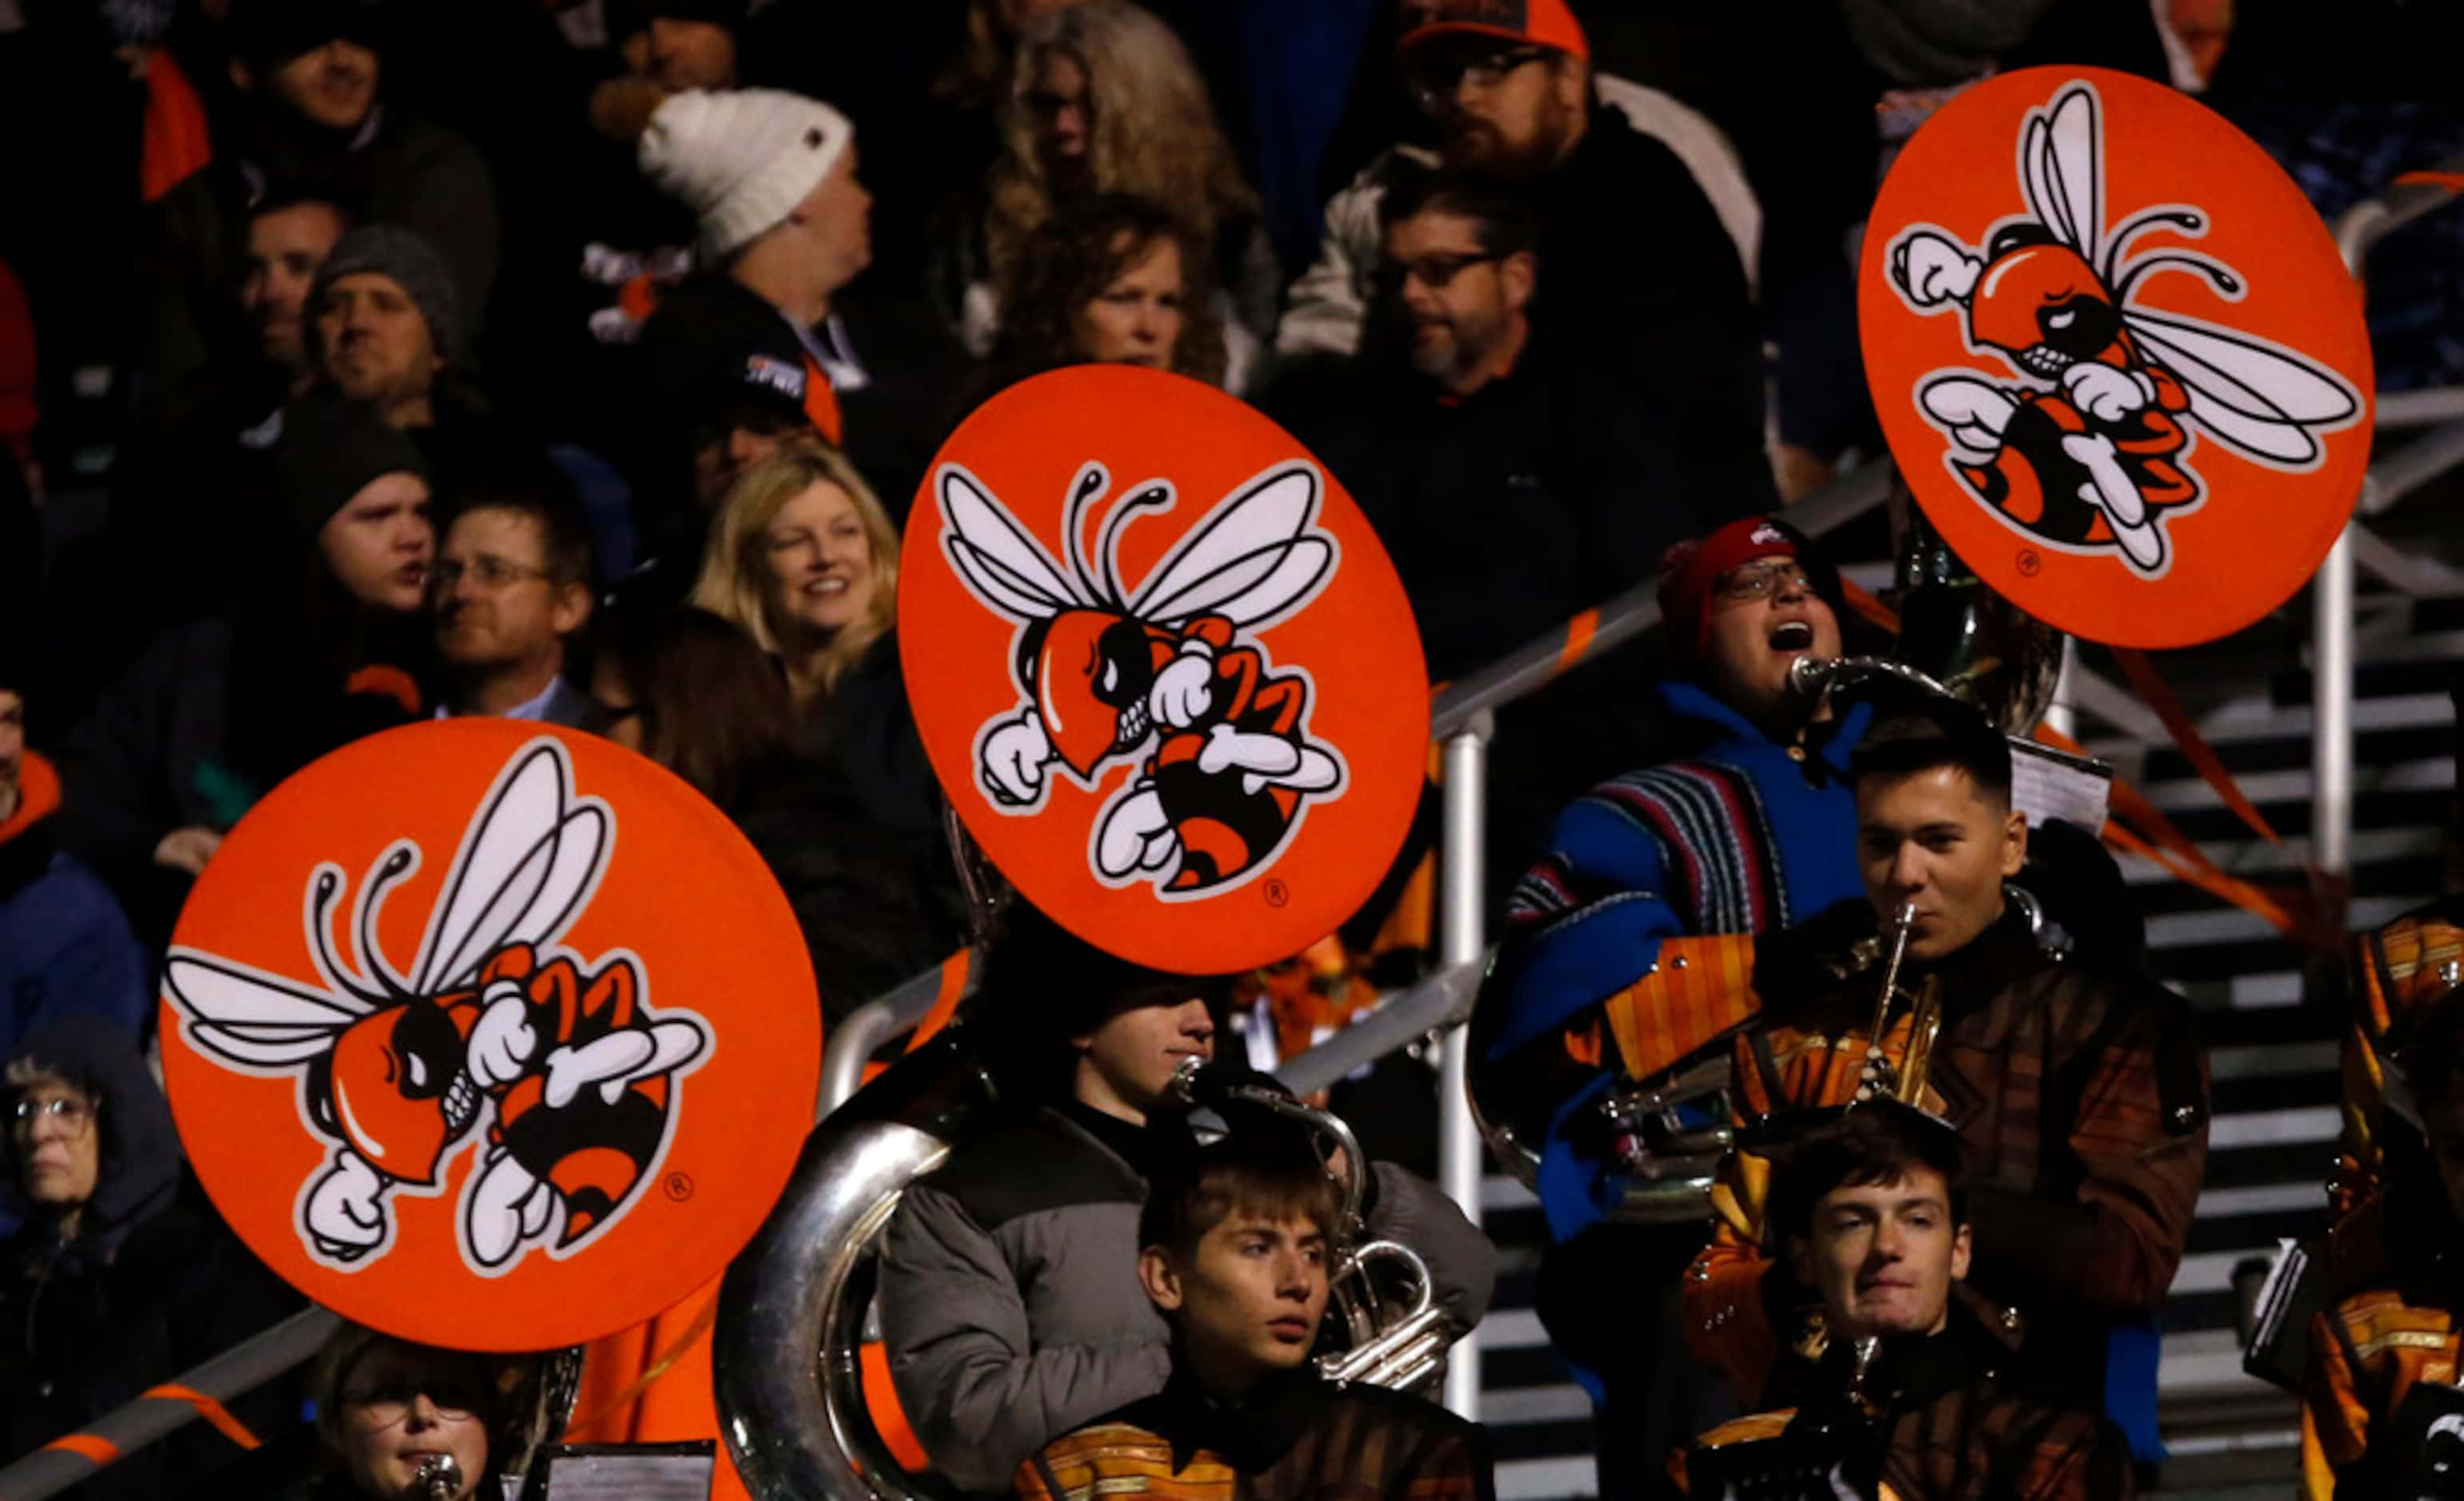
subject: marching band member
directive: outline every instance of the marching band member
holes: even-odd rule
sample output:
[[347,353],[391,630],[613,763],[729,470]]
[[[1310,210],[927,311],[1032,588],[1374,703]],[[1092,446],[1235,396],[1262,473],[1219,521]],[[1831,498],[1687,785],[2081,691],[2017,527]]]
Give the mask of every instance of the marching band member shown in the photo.
[[[1186,1139],[1187,1127],[1166,1095],[1177,1068],[1214,1056],[1217,1016],[1231,981],[1159,973],[1100,952],[1020,905],[990,961],[990,984],[1001,988],[1017,1047],[1012,1070],[1048,1086],[1006,1122],[976,1136],[905,1193],[885,1238],[879,1308],[893,1385],[922,1445],[942,1476],[968,1492],[999,1492],[1021,1463],[1057,1434],[1162,1389],[1170,1373],[1169,1328],[1137,1283],[1139,1215],[1154,1169]],[[1374,1234],[1402,1241],[1423,1254],[1438,1302],[1462,1330],[1484,1316],[1495,1277],[1496,1251],[1437,1187],[1390,1164],[1373,1164],[1367,1217]]]
[[[1799,1139],[1773,1185],[1772,1220],[1796,1279],[1818,1294],[1831,1342],[1793,1408],[1735,1420],[1699,1439],[1688,1468],[1694,1495],[1879,1495],[1902,1501],[2122,1501],[2136,1493],[2127,1447],[2112,1425],[2043,1389],[2014,1358],[2014,1335],[1954,1294],[1970,1267],[1974,1242],[1960,1137],[1946,1122],[1890,1099],[1857,1106]],[[1790,1479],[1803,1490],[1774,1489]]]
[[[1691,1033],[1659,989],[1683,972],[1715,973],[1720,955],[1860,895],[1853,854],[1854,814],[1845,775],[1848,755],[1871,711],[1859,707],[1839,717],[1790,688],[1789,670],[1799,658],[1840,655],[1838,577],[1794,529],[1774,517],[1747,517],[1670,553],[1660,591],[1674,675],[1659,694],[1688,748],[1679,758],[1605,783],[1558,816],[1549,852],[1513,891],[1498,970],[1474,1024],[1492,1077],[1547,1130],[1538,1183],[1552,1240],[1540,1270],[1539,1308],[1553,1340],[1599,1389],[1603,1493],[1635,1494],[1661,1485],[1661,1457],[1698,1427],[1698,1380],[1683,1353],[1673,1275],[1703,1243],[1699,1229],[1659,1230],[1602,1222],[1623,1186],[1592,1121],[1617,1076],[1655,1073],[1743,1018],[1712,1007]],[[1691,1037],[1661,1037],[1647,1057],[1638,1023]],[[1665,1296],[1639,1307],[1633,1289],[1659,1285]]]
[[[2119,1324],[2143,1322],[2159,1307],[2182,1256],[2207,1156],[2209,1100],[2205,1063],[2188,1004],[2145,974],[2133,946],[2081,944],[2066,954],[2032,931],[2037,898],[2015,902],[2005,887],[2028,856],[2029,828],[2012,804],[2009,745],[1965,705],[1937,699],[1887,712],[1868,732],[1852,761],[1859,869],[1873,912],[1883,920],[1912,906],[1900,984],[1939,1000],[1922,1102],[1958,1129],[1970,1151],[1974,1262],[1966,1285],[2026,1338],[2026,1360],[2083,1403],[2102,1406],[2108,1338]],[[1714,1192],[1715,1235],[1685,1278],[1686,1331],[1700,1356],[1727,1372],[1741,1393],[1764,1393],[1785,1348],[1801,1342],[1800,1311],[1813,1300],[1763,1247],[1770,1164],[1744,1151],[1731,1157]],[[1803,1004],[1774,1011],[1789,983],[1769,964],[1755,977],[1766,1012],[1734,1046],[1734,1096],[1745,1120],[1848,1102],[1868,1059],[1877,975],[1859,974]],[[2092,876],[2069,882],[2048,872],[2036,877],[2047,911],[2090,910]],[[1884,1059],[1905,1059],[1913,1012],[1902,1007],[1881,1039]]]
[[1362,1501],[1490,1501],[1493,1480],[1480,1428],[1419,1398],[1362,1382],[1338,1387],[1321,1377],[1310,1356],[1330,1297],[1330,1261],[1339,1212],[1334,1186],[1310,1144],[1287,1122],[1237,1126],[1233,1135],[1192,1152],[1174,1153],[1157,1173],[1139,1221],[1138,1285],[1172,1328],[1171,1376],[1160,1392],[1058,1438],[1021,1465],[1014,1485],[1021,1501],[1089,1501],[1096,1497],[1345,1496]]
[[2337,1188],[2342,1196],[2362,1192],[2343,1211],[2327,1241],[2322,1273],[2345,1294],[2311,1319],[2303,1394],[2302,1495],[2309,1501],[2341,1496],[2434,1494],[2425,1478],[2464,1459],[2464,1398],[2454,1391],[2464,1352],[2464,1277],[2454,1265],[2454,1249],[2464,1235],[2464,1003],[2453,979],[2456,905],[2452,900],[2361,939],[2357,979],[2365,1012],[2360,1037],[2347,1041],[2347,1116],[2371,1118],[2360,1142],[2348,1129],[2347,1147],[2359,1146],[2367,1183],[2356,1184],[2351,1156]]

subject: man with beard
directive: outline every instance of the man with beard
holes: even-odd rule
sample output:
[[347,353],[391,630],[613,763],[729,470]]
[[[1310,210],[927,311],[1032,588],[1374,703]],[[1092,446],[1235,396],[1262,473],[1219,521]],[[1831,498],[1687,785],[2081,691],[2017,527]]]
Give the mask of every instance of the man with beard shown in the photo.
[[1687,452],[1671,419],[1588,374],[1561,332],[1551,337],[1533,311],[1553,294],[1558,253],[1519,196],[1488,178],[1443,173],[1398,189],[1389,197],[1379,314],[1393,322],[1398,354],[1363,363],[1335,401],[1289,391],[1263,402],[1323,458],[1366,511],[1393,557],[1415,607],[1433,678],[1458,677],[1651,576],[1666,547],[1731,516],[1771,507],[1771,480],[1757,451],[1729,454],[1723,464]]
[[308,298],[309,344],[323,381],[346,400],[369,407],[386,424],[408,434],[424,454],[441,494],[453,498],[466,483],[495,468],[501,444],[468,369],[471,338],[462,298],[447,265],[420,237],[395,226],[370,225],[353,230],[338,243],[319,269]]
[[[1719,152],[1698,163],[1709,128],[1663,96],[1652,96],[1649,110],[1625,97],[1649,93],[1620,84],[1614,108],[1595,85],[1584,33],[1562,0],[1411,0],[1398,60],[1413,93],[1439,129],[1443,165],[1512,182],[1529,197],[1551,272],[1530,314],[1536,331],[1564,339],[1563,356],[1631,386],[1638,399],[1668,408],[1691,453],[1761,451],[1763,405],[1758,338],[1742,249],[1696,180],[1718,180]],[[1345,243],[1349,211],[1330,206],[1328,241],[1320,264],[1298,281],[1277,344],[1287,354],[1353,348],[1362,343],[1353,288],[1375,284],[1376,247]],[[1363,175],[1369,194],[1396,192],[1417,173],[1399,150]],[[1683,144],[1687,159],[1630,122],[1630,113],[1645,113],[1657,131]],[[1673,112],[1701,131],[1689,132],[1661,118]]]
[[226,30],[231,48],[231,80],[240,98],[228,131],[217,120],[215,159],[155,204],[139,283],[150,296],[140,372],[141,407],[150,431],[179,426],[218,395],[226,359],[249,338],[230,296],[246,272],[250,214],[274,182],[347,205],[364,220],[407,227],[436,250],[471,308],[483,307],[495,274],[499,222],[486,164],[469,141],[383,102],[378,8],[364,0],[231,0]]

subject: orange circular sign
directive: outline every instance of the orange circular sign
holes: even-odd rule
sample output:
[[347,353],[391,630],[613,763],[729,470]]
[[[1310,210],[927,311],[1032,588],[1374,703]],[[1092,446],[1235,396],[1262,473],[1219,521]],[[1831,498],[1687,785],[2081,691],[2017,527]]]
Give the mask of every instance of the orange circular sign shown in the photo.
[[340,749],[276,787],[224,840],[182,912],[165,973],[163,1072],[186,1149],[215,1206],[261,1259],[303,1293],[350,1318],[421,1342],[480,1350],[538,1350],[581,1342],[645,1320],[715,1276],[757,1229],[785,1182],[814,1115],[821,1037],[815,985],[791,909],[759,857],[716,809],[664,769],[595,737],[516,721],[461,718],[403,728]]
[[2371,358],[2359,290],[2316,210],[2258,146],[2214,114],[2168,88],[2103,69],[2035,68],[1993,78],[1958,95],[1916,134],[1892,168],[1867,226],[1859,285],[1860,334],[1869,386],[1898,467],[1930,521],[1982,579],[2035,616],[2083,638],[2132,647],[2176,647],[2214,639],[2251,624],[2298,591],[2334,543],[2359,494],[2370,445]]
[[917,725],[936,774],[972,836],[1025,896],[1085,940],[1135,962],[1177,972],[1230,972],[1291,954],[1337,928],[1370,896],[1397,852],[1420,795],[1429,727],[1429,695],[1416,626],[1397,576],[1358,508],[1299,443],[1251,407],[1195,381],[1125,365],[1089,365],[1052,372],[1009,388],[973,413],[938,453],[910,515],[899,595],[902,659]]

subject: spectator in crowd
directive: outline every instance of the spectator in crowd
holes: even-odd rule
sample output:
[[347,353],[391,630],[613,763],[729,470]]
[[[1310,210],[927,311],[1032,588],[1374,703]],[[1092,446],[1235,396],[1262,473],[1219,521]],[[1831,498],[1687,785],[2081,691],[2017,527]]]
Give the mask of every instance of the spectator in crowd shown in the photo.
[[485,1356],[415,1344],[352,1324],[340,1326],[319,1353],[313,1379],[317,1432],[326,1471],[306,1501],[382,1501],[413,1496],[429,1501],[432,1492],[419,1485],[423,1465],[450,1456],[458,1482],[436,1492],[453,1501],[497,1501],[502,1494],[497,1476],[515,1444],[503,1387]]
[[1053,367],[1084,360],[1133,363],[1192,377],[1215,385],[1225,382],[1224,333],[1211,287],[1209,260],[1190,234],[1155,206],[1123,194],[1098,194],[1067,207],[1030,234],[1002,289],[1001,303],[1008,311],[989,367],[1006,378],[1001,383]]
[[[2365,940],[2354,964],[2379,972],[2357,977],[2356,987],[2388,1019],[2387,1054],[2380,1057],[2347,1055],[2345,1176],[2360,1160],[2386,1171],[2375,1196],[2338,1217],[2330,1236],[2329,1265],[2365,1270],[2313,1316],[2307,1331],[2300,1494],[2308,1501],[2331,1501],[2334,1496],[2430,1494],[2441,1458],[2433,1447],[2438,1423],[2455,1410],[2444,1375],[2464,1349],[2458,1319],[2464,1294],[2450,1261],[2464,1223],[2464,1006],[2450,984],[2432,983],[2441,932],[2452,931],[2458,905],[2453,896]],[[2385,1097],[2369,1136],[2356,1141],[2352,1123],[2370,1094],[2350,1081],[2374,1079]],[[2409,975],[2394,959],[2409,937],[2422,957]]]
[[857,1006],[933,966],[956,940],[943,932],[926,893],[891,848],[891,842],[842,780],[813,766],[798,750],[799,722],[781,675],[741,630],[705,610],[627,608],[611,612],[596,632],[592,691],[608,737],[673,771],[725,812],[762,856],[793,906],[805,938],[824,1009],[825,1031]]
[[[299,1303],[237,1244],[187,1183],[167,1103],[129,1033],[98,1017],[72,1014],[55,1019],[9,1051],[0,1082],[7,1130],[0,1207],[22,1225],[0,1251],[0,1446],[12,1455],[32,1452],[259,1331]],[[78,1489],[79,1496],[154,1500],[195,1484],[242,1453],[216,1426],[199,1422],[122,1457]],[[279,1382],[229,1402],[234,1416],[260,1435],[276,1435],[292,1405]]]
[[[1930,1046],[1932,1102],[1952,1095],[1968,1102],[1961,1125],[1977,1179],[1972,1288],[2024,1322],[2023,1360],[2075,1402],[2129,1422],[2137,1414],[2107,1405],[2105,1381],[2113,1335],[2155,1315],[2180,1264],[2206,1163],[2210,1108],[2205,1060],[2188,1003],[2150,977],[2132,944],[2039,942],[2037,912],[2057,930],[2121,881],[2111,865],[2029,865],[2025,901],[2008,894],[2028,858],[2031,830],[2011,802],[2012,757],[2006,740],[1965,704],[1933,697],[1878,717],[1850,758],[1858,818],[1856,859],[1876,925],[1909,904],[1916,912],[1899,979],[1913,994],[1938,985],[1942,1024]],[[1747,1401],[1761,1401],[1795,1332],[1790,1325],[1810,1298],[1764,1249],[1763,1163],[1745,1153],[1722,1167],[1713,1237],[1684,1281],[1685,1326],[1699,1357],[1722,1368]],[[1758,992],[1802,998],[1741,1034],[1734,1048],[1737,1110],[1749,1120],[1845,1103],[1859,1080],[1835,1061],[1866,1055],[1875,996],[1871,974],[1825,984],[1811,964],[1798,975],[1758,955],[1752,983]],[[2039,839],[2048,853],[2070,845],[2056,823]]]
[[931,329],[929,316],[896,302],[847,297],[847,288],[870,262],[869,196],[857,178],[853,129],[844,116],[825,103],[774,90],[678,94],[659,106],[640,141],[639,159],[647,177],[695,213],[699,272],[664,297],[642,329],[635,356],[645,452],[636,462],[637,505],[647,535],[664,534],[656,518],[687,497],[693,431],[711,390],[756,381],[775,386],[803,412],[805,424],[902,501],[916,486],[946,421],[946,405],[958,372],[947,335]]
[[847,462],[806,440],[750,468],[730,493],[713,526],[693,602],[735,623],[780,664],[796,706],[807,752],[835,768],[877,818],[903,838],[938,845],[941,802],[907,702],[895,636],[898,535],[882,506]]
[[248,396],[238,413],[244,432],[263,434],[269,418],[286,403],[303,394],[317,375],[310,352],[307,309],[318,272],[351,225],[347,211],[329,200],[309,196],[278,196],[270,193],[250,214],[239,301],[255,334],[256,367],[241,384]]
[[308,309],[318,271],[350,225],[346,210],[329,200],[275,186],[269,189],[247,217],[243,270],[215,312],[245,326],[248,342],[218,355],[210,384],[179,428],[123,451],[112,473],[110,510],[99,533],[69,543],[55,576],[66,610],[59,620],[65,665],[82,685],[123,667],[165,628],[229,606],[240,551],[261,533],[274,487],[265,456],[280,437],[282,410],[318,381],[319,370]]
[[1716,464],[1671,417],[1602,387],[1578,361],[1564,334],[1545,338],[1531,312],[1557,276],[1558,248],[1536,234],[1521,200],[1481,178],[1435,176],[1391,197],[1385,266],[1390,312],[1409,330],[1408,363],[1371,365],[1333,396],[1295,387],[1265,402],[1339,476],[1376,528],[1412,598],[1433,679],[1456,678],[1645,578],[1666,547],[1726,515],[1771,505],[1768,468],[1752,450]]
[[424,457],[405,434],[332,392],[315,391],[288,409],[273,464],[277,500],[272,522],[246,541],[234,609],[172,628],[112,684],[62,749],[63,841],[111,881],[149,942],[164,936],[186,886],[248,806],[289,773],[343,742],[417,716],[424,701],[430,637],[424,606],[434,544]]
[[466,366],[470,345],[461,299],[447,265],[413,233],[391,226],[368,224],[343,236],[320,267],[310,294],[316,357],[324,381],[344,398],[370,408],[386,423],[408,433],[427,457],[429,469],[449,497],[495,462],[499,443]]
[[[1763,402],[1757,336],[1747,285],[1749,261],[1679,155],[1595,95],[1585,34],[1563,0],[1502,8],[1473,0],[1415,0],[1419,25],[1404,33],[1399,62],[1438,126],[1444,164],[1515,182],[1529,197],[1549,272],[1530,315],[1541,337],[1560,336],[1561,355],[1629,387],[1629,400],[1662,409],[1696,463],[1737,464],[1763,451]],[[1293,351],[1358,349],[1365,299],[1382,253],[1369,214],[1384,190],[1414,174],[1406,164],[1374,164],[1358,200],[1330,213],[1329,242],[1320,263],[1297,284],[1283,343]]]
[[24,1038],[53,1017],[76,1012],[103,1019],[133,1039],[143,1036],[151,1012],[151,968],[116,899],[90,870],[57,846],[54,817],[60,806],[60,781],[51,763],[27,746],[22,642],[0,643],[0,1057],[12,1055]]
[[1311,1355],[1328,1302],[1340,1209],[1333,1182],[1312,1144],[1282,1120],[1235,1122],[1232,1135],[1192,1152],[1163,1158],[1139,1218],[1137,1277],[1146,1296],[1172,1327],[1171,1373],[1163,1390],[1057,1438],[1020,1467],[1014,1491],[1026,1501],[1053,1501],[1092,1493],[1127,1496],[1182,1494],[1175,1478],[1195,1471],[1227,1478],[1233,1494],[1306,1495],[1329,1492],[1416,1501],[1486,1501],[1495,1492],[1482,1430],[1425,1400],[1365,1382],[1336,1387],[1320,1377]]
[[575,642],[593,614],[593,557],[586,522],[580,506],[551,473],[511,475],[468,496],[440,541],[430,578],[442,694],[436,716],[486,715],[596,730],[600,714],[590,696],[564,676]]
[[739,84],[740,44],[752,6],[744,0],[618,0],[608,8],[616,29],[622,33],[621,48],[628,76],[648,80],[670,95],[694,90],[728,90]]
[[156,205],[141,283],[150,297],[141,375],[143,405],[158,431],[183,424],[212,395],[231,354],[247,348],[247,331],[220,313],[243,273],[244,218],[271,182],[343,203],[365,221],[401,227],[434,248],[469,306],[483,307],[494,281],[497,252],[497,216],[487,167],[468,141],[380,98],[384,71],[378,42],[382,14],[368,0],[231,0],[225,28],[238,109],[229,130],[218,132],[214,163],[185,180]]
[[[1171,1374],[1170,1325],[1137,1282],[1140,1209],[1159,1164],[1186,1145],[1186,1122],[1165,1104],[1167,1085],[1184,1060],[1211,1058],[1230,980],[1162,974],[1096,951],[1021,905],[988,969],[1016,1041],[1001,1050],[1016,1066],[1025,1102],[1014,1119],[965,1142],[939,1171],[907,1190],[888,1233],[881,1277],[883,1329],[898,1400],[940,1474],[966,1491],[998,1490],[1039,1447],[1084,1423],[1163,1390]],[[1435,1187],[1388,1164],[1371,1165],[1370,1231],[1412,1245],[1429,1264],[1439,1304],[1459,1328],[1469,1329],[1485,1313],[1495,1273],[1495,1250]]]
[[1148,201],[1180,224],[1203,254],[1227,333],[1231,390],[1245,390],[1272,328],[1282,277],[1253,193],[1243,178],[1195,66],[1170,28],[1128,0],[1091,0],[1049,15],[1022,32],[1001,124],[1003,149],[985,185],[986,203],[979,222],[946,237],[946,253],[954,258],[935,277],[970,348],[984,353],[1007,315],[993,291],[1012,280],[1035,232],[1080,198],[1096,193],[1126,193]]
[[1885,1494],[1929,1501],[1978,1501],[2013,1495],[2053,1501],[2125,1501],[2136,1493],[2129,1450],[2113,1425],[2033,1382],[2013,1358],[2013,1333],[1979,1316],[1964,1288],[1975,1239],[1959,1134],[1945,1121],[1894,1101],[1858,1107],[1798,1144],[1772,1187],[1773,1223],[1798,1282],[1818,1292],[1830,1338],[1818,1367],[1790,1409],[1739,1419],[1704,1435],[1691,1458],[1691,1493],[1704,1496],[1763,1493],[1763,1483],[1827,1473],[1862,1494],[1879,1483]]
[[1618,1077],[1650,1079],[1711,1036],[1688,1037],[1663,1055],[1644,1053],[1629,1018],[1677,1012],[1664,989],[1703,957],[1863,899],[1854,859],[1856,807],[1844,774],[1871,708],[1833,715],[1826,700],[1793,693],[1788,680],[1793,662],[1841,654],[1839,578],[1797,532],[1773,516],[1741,519],[1671,552],[1660,589],[1671,674],[1654,694],[1670,728],[1671,759],[1602,784],[1558,816],[1545,855],[1512,890],[1499,964],[1474,1017],[1487,1105],[1521,1122],[1542,1153],[1539,1180],[1550,1238],[1538,1278],[1536,1306],[1558,1347],[1597,1384],[1601,1494],[1664,1493],[1663,1457],[1698,1427],[1698,1404],[1711,1400],[1684,1352],[1674,1273],[1702,1248],[1702,1229],[1630,1227],[1606,1219],[1627,1184],[1592,1109]]

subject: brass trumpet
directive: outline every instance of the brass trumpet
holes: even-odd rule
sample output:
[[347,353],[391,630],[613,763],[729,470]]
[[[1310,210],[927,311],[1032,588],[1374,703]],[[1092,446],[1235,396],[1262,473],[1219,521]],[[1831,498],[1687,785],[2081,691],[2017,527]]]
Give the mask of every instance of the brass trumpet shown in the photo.
[[[1396,1240],[1369,1239],[1362,1208],[1365,1162],[1353,1132],[1339,1117],[1300,1102],[1273,1089],[1214,1077],[1199,1060],[1190,1057],[1179,1066],[1165,1093],[1184,1105],[1216,1107],[1227,1103],[1264,1110],[1306,1126],[1321,1145],[1323,1160],[1342,1159],[1343,1172],[1329,1172],[1342,1193],[1330,1261],[1330,1311],[1342,1321],[1347,1347],[1318,1358],[1321,1375],[1339,1385],[1360,1382],[1403,1391],[1418,1390],[1438,1377],[1452,1338],[1443,1311],[1435,1304],[1432,1278],[1420,1254]],[[1388,1295],[1369,1269],[1381,1264],[1401,1273],[1402,1297]]]
[[[1855,1099],[1859,1103],[1884,1099],[1922,1107],[1930,1050],[1942,1025],[1939,980],[1929,975],[1914,993],[1898,984],[1916,915],[1914,903],[1903,903],[1894,915],[1889,954],[1878,993],[1874,1016],[1867,1033],[1867,1049]],[[1895,1003],[1904,997],[1910,1019],[1907,1043],[1897,1064],[1888,1059],[1884,1047]]]

